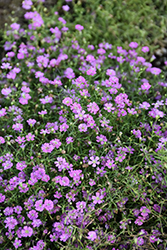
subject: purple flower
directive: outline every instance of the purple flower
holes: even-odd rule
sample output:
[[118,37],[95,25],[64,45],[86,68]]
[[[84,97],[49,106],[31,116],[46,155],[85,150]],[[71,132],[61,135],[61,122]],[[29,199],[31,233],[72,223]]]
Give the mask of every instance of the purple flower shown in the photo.
[[26,163],[24,162],[26,161],[21,161],[23,162],[18,162],[16,165],[16,169],[20,170],[21,171],[27,167]]
[[88,161],[88,164],[94,166],[92,167],[97,167],[95,166],[100,164],[99,157],[97,156],[91,156],[90,159],[92,161]]
[[14,207],[14,209],[15,213],[20,214],[21,214],[22,208],[21,206],[18,206]]
[[5,194],[4,196],[1,192],[0,195],[0,203],[3,203],[4,202],[6,197],[5,198]]
[[62,8],[64,11],[67,11],[71,8],[67,5],[63,5]]
[[148,91],[151,87],[151,86],[148,82],[144,82],[141,86],[142,91],[143,90],[147,90]]
[[40,227],[38,226],[42,225],[42,223],[40,219],[34,219],[32,223],[32,226],[35,227]]
[[6,207],[3,212],[4,212],[5,216],[13,214],[13,208],[11,207]]
[[4,138],[0,136],[0,144],[4,144],[5,143],[5,139]]
[[70,182],[68,177],[65,176],[61,178],[59,182],[61,186],[69,186],[69,184]]
[[31,237],[33,233],[33,229],[31,227],[25,226],[24,227],[21,231],[22,238],[23,237]]
[[34,141],[35,135],[34,135],[30,133],[29,132],[26,136],[26,140],[29,141]]
[[135,220],[135,224],[139,225],[140,227],[142,225],[145,219],[145,218],[140,216]]
[[149,52],[149,47],[145,46],[143,48],[142,46],[142,50],[141,48],[142,52],[147,53],[145,52]]
[[86,106],[89,108],[87,108],[90,113],[96,114],[99,110],[99,109],[98,105],[94,102],[93,102],[88,105]]
[[96,73],[96,68],[92,67],[86,71],[87,75],[89,75],[94,76]]
[[67,68],[64,72],[64,74],[66,78],[71,79],[75,78],[75,73],[74,73],[72,68]]
[[22,240],[19,240],[16,238],[13,244],[16,249],[21,246],[22,246],[21,241]]
[[33,4],[31,0],[24,0],[22,3],[22,8],[23,8],[27,10],[31,9],[31,5]]
[[29,119],[28,118],[27,123],[32,127],[35,125],[36,121],[35,119]]
[[84,29],[84,27],[78,24],[75,26],[75,29],[80,31]]
[[136,242],[138,246],[142,246],[144,243],[144,241],[142,237],[138,237],[137,240],[137,242]]
[[6,115],[7,113],[6,114],[6,110],[7,109],[3,108],[1,109],[0,110],[0,117],[2,117]]
[[78,127],[79,131],[82,132],[86,132],[87,130],[87,125],[85,123],[81,123]]
[[131,42],[129,45],[129,47],[133,48],[137,48],[138,47],[138,43],[136,42]]
[[132,132],[135,136],[137,138],[141,138],[141,132],[142,131],[133,129]]
[[66,132],[69,127],[68,124],[64,123],[60,125],[60,132]]
[[103,203],[103,201],[104,195],[100,195],[100,193],[98,192],[96,192],[96,196],[92,196],[93,202],[95,204],[99,204]]
[[57,148],[58,149],[61,145],[61,143],[59,139],[54,139],[50,141],[50,144]]
[[66,139],[66,143],[69,144],[73,142],[74,141],[73,137],[67,137]]
[[150,213],[150,211],[146,206],[142,206],[140,209],[141,214],[144,218],[145,217]]
[[95,231],[89,231],[88,236],[87,238],[92,241],[94,241],[97,237],[97,235]]
[[71,98],[69,97],[67,97],[61,102],[67,106],[70,106],[73,102]]
[[106,144],[104,143],[108,141],[107,140],[106,136],[102,135],[96,137],[96,141],[101,143],[101,145]]
[[161,208],[158,204],[154,204],[153,208],[156,212],[160,213],[161,209]]
[[32,210],[28,212],[27,216],[28,216],[30,220],[33,220],[37,218],[38,217],[38,213],[34,210]]
[[96,184],[96,182],[92,179],[89,180],[89,185],[92,186]]
[[10,88],[3,88],[1,91],[2,94],[5,95],[6,98],[12,91]]
[[76,205],[77,210],[81,211],[82,213],[86,207],[86,202],[82,202],[84,201],[80,202],[77,202]]
[[17,123],[15,124],[13,124],[12,128],[16,131],[22,132],[20,131],[23,130],[23,124]]
[[158,241],[158,237],[157,239],[155,235],[153,235],[149,237],[149,239],[151,243],[156,243],[154,242]]
[[48,143],[44,143],[41,148],[43,152],[47,153],[51,153],[53,151],[54,147],[53,145]]
[[6,217],[6,218],[4,222],[5,223],[6,223],[5,229],[6,228],[8,227],[9,230],[11,230],[15,228],[15,227],[18,223],[16,219],[12,216],[10,217]]
[[42,212],[44,209],[44,205],[42,204],[43,202],[43,200],[39,200],[35,202],[35,209],[38,211]]
[[46,199],[43,205],[46,210],[49,211],[53,209],[54,205],[52,201],[47,199]]
[[149,71],[153,74],[156,75],[159,75],[161,73],[161,69],[154,67],[152,69],[151,67]]

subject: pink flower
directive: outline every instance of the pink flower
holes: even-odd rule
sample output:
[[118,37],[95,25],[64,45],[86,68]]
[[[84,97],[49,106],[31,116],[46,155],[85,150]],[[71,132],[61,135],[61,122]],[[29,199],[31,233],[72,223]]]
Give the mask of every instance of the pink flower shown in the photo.
[[93,102],[88,105],[86,106],[88,107],[87,110],[91,113],[95,114],[99,111],[99,107],[98,106],[95,102]]
[[50,141],[50,144],[57,148],[58,149],[61,145],[61,143],[59,139],[54,139]]
[[143,48],[142,46],[142,50],[141,48],[142,52],[147,53],[145,52],[149,52],[149,47],[145,46]]
[[44,143],[41,148],[43,152],[47,153],[51,153],[53,151],[54,147],[53,145],[48,143]]
[[63,5],[62,8],[64,11],[67,11],[71,8],[67,5]]
[[69,97],[67,97],[61,102],[67,106],[70,106],[73,102],[71,98]]
[[97,237],[97,235],[95,231],[89,231],[88,236],[87,238],[92,241],[94,241]]
[[154,67],[149,70],[152,74],[157,75],[159,75],[161,73],[161,69]]
[[151,86],[148,82],[144,82],[141,86],[141,89],[144,90],[148,90],[152,87]]
[[33,141],[35,137],[35,135],[33,135],[30,133],[29,132],[26,136],[26,140],[29,141]]
[[65,176],[61,178],[59,182],[61,186],[69,186],[69,184],[70,182],[68,177]]
[[0,144],[4,144],[5,143],[5,139],[4,138],[0,136]]
[[1,91],[2,94],[6,96],[7,96],[12,92],[10,88],[3,88]]
[[43,205],[46,210],[49,211],[53,209],[54,205],[52,201],[47,199],[46,199]]
[[60,125],[60,132],[66,132],[69,127],[66,123],[62,123],[64,124]]
[[131,42],[129,45],[129,47],[133,48],[137,48],[138,47],[138,43],[136,42]]
[[44,209],[44,205],[42,204],[43,202],[43,200],[39,200],[35,202],[35,209],[38,211],[42,212]]
[[31,227],[25,226],[24,227],[21,231],[22,238],[23,237],[31,237],[33,233],[33,229]]
[[86,71],[87,75],[89,75],[94,76],[96,73],[96,68],[92,67]]
[[1,109],[0,110],[0,117],[2,117],[6,115],[7,113],[6,114],[6,110],[7,109],[3,108]]
[[75,26],[75,29],[80,31],[84,29],[84,27],[78,24]]
[[78,128],[80,132],[86,132],[87,130],[87,125],[84,123],[83,123],[79,125]]

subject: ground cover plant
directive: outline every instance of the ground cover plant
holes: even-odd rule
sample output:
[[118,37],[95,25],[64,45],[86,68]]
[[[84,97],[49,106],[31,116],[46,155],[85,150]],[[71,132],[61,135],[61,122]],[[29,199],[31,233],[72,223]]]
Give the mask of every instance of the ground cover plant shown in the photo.
[[27,249],[31,250],[74,249],[167,249],[167,214],[166,210],[167,200],[166,153],[167,131],[166,116],[167,94],[165,78],[160,69],[152,67],[151,63],[146,61],[145,57],[149,50],[149,46],[141,46],[137,42],[131,41],[127,50],[120,46],[114,46],[106,41],[96,44],[90,43],[84,23],[67,23],[64,17],[69,10],[71,2],[69,0],[61,7],[62,15],[54,8],[51,19],[43,5],[43,1],[33,2],[25,0],[22,5],[26,11],[25,16],[27,27],[23,28],[14,21],[5,34],[4,50],[6,54],[1,63],[1,72],[0,90],[1,94],[0,121],[0,185],[0,245],[1,249]]

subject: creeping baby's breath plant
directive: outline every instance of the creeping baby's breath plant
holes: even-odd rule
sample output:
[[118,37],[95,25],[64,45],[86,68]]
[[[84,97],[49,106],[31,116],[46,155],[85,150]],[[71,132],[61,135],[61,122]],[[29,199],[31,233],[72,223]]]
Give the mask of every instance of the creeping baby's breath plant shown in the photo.
[[167,197],[166,156],[167,132],[166,117],[167,95],[165,79],[160,69],[152,67],[151,63],[146,61],[145,55],[150,49],[146,46],[140,46],[137,42],[131,41],[128,50],[103,41],[95,45],[89,42],[84,22],[70,23],[65,20],[73,3],[69,0],[64,4],[60,5],[60,0],[52,14],[52,20],[42,6],[43,1],[39,0],[34,3],[30,0],[24,0],[22,6],[26,11],[24,16],[28,25],[24,29],[15,21],[5,33],[4,49],[6,53],[1,63],[0,98],[0,213],[1,217],[0,230],[0,247],[5,250],[14,249],[24,250],[81,249],[167,249],[167,227],[166,204]]

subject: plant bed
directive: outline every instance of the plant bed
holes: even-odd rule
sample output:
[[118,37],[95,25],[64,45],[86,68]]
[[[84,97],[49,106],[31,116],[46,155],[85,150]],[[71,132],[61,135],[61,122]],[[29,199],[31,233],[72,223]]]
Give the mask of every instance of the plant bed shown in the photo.
[[[27,10],[25,17],[29,23],[27,27],[23,28],[17,23],[13,23],[5,35],[4,49],[6,54],[1,63],[1,78],[0,91],[1,95],[0,118],[0,210],[1,217],[0,230],[0,247],[5,250],[14,249],[24,250],[81,249],[113,250],[130,249],[166,249],[167,245],[166,208],[167,194],[166,162],[167,122],[167,93],[164,75],[161,69],[152,66],[145,58],[149,50],[149,46],[142,46],[134,41],[129,42],[127,49],[104,41],[96,44],[90,43],[88,31],[82,23],[69,24],[53,7],[50,15],[43,6],[41,0],[37,6],[29,1],[22,6]],[[63,11],[68,12],[68,4],[64,4]]]

